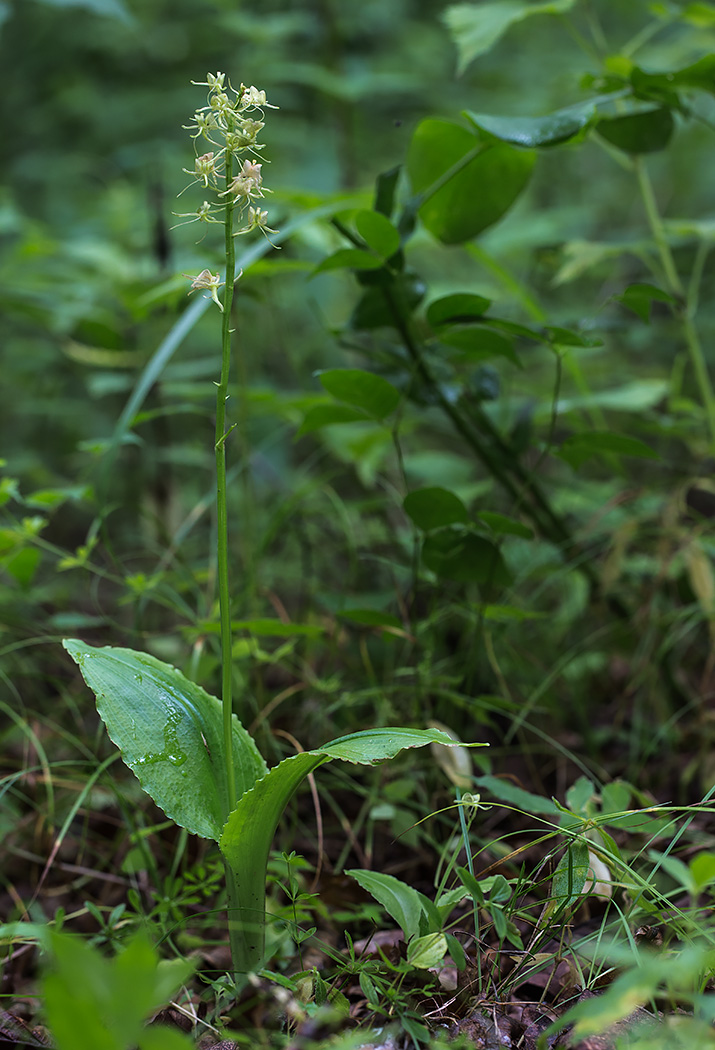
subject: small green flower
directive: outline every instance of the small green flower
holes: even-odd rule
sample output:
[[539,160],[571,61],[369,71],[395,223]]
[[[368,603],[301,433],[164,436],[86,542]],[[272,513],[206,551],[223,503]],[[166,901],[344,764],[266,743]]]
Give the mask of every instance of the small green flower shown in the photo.
[[218,288],[222,286],[224,282],[220,280],[220,274],[212,275],[209,269],[205,269],[195,277],[184,273],[183,276],[192,281],[191,289],[188,294],[197,289],[207,289],[210,293],[210,298],[217,304],[219,308],[223,313],[223,306],[218,297]]

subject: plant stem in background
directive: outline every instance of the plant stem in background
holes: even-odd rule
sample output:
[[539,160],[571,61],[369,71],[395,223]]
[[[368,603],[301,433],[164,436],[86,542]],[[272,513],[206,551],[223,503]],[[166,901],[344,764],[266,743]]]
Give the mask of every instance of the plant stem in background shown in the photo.
[[697,295],[689,295],[686,302],[685,291],[676,267],[647,169],[641,157],[635,157],[634,165],[647,218],[660,258],[669,292],[678,300],[673,313],[682,325],[685,342],[707,419],[710,434],[711,454],[715,454],[715,396],[705,360],[698,332],[694,323],[694,305],[697,301]]

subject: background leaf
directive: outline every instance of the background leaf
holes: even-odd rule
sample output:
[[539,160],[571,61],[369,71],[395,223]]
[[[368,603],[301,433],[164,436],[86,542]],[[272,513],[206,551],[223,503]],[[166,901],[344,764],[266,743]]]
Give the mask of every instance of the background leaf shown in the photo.
[[573,7],[575,0],[554,0],[550,2],[534,3],[527,0],[494,0],[484,3],[464,3],[448,7],[443,16],[458,49],[458,73],[462,73],[475,58],[489,51],[511,25],[533,15],[562,13]]
[[487,539],[465,530],[445,528],[429,534],[425,539],[422,549],[422,559],[425,565],[438,576],[459,582],[490,583],[497,585],[506,585],[512,579],[497,547]]
[[354,879],[381,904],[402,930],[407,941],[416,936],[419,932],[422,907],[419,893],[409,885],[388,874],[361,869],[351,869],[344,872]]
[[399,403],[401,395],[395,387],[381,376],[359,369],[334,369],[319,373],[319,379],[324,389],[338,399],[366,412],[374,418],[380,420],[391,413]]
[[400,235],[388,218],[376,211],[363,210],[355,216],[355,225],[358,232],[372,250],[384,259],[388,259],[400,248]]
[[667,146],[674,132],[675,125],[672,113],[669,108],[659,107],[641,113],[631,114],[600,121],[597,126],[598,134],[616,147],[629,154],[639,154],[660,151]]
[[436,486],[416,490],[408,494],[403,501],[403,506],[405,511],[417,527],[425,531],[457,523],[466,524],[469,519],[467,508],[454,492]]
[[428,119],[420,124],[413,135],[407,159],[407,169],[414,192],[419,193],[429,190],[456,165],[472,154],[472,158],[420,206],[419,215],[427,229],[439,240],[446,244],[459,244],[471,239],[498,221],[507,212],[528,182],[536,157],[535,153],[515,149],[504,143],[486,144],[460,125],[440,120]]
[[587,128],[594,118],[597,112],[595,100],[590,100],[538,117],[525,117],[497,116],[466,111],[464,115],[477,128],[505,142],[528,148],[543,148],[560,144],[570,140]]

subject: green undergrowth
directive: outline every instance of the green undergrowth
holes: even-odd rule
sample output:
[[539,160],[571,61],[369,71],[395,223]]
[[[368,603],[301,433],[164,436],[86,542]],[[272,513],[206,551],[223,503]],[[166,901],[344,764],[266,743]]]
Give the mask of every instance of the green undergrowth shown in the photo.
[[[32,1046],[50,1036],[59,1050],[209,1047],[223,1039],[266,1048],[475,1045],[566,1046],[604,1032],[613,1046],[712,1046],[715,738],[713,718],[715,397],[712,388],[712,137],[715,124],[715,4],[602,0],[473,3],[245,4],[118,0],[0,2],[0,80],[13,104],[7,114],[0,210],[0,300],[4,318],[0,493],[0,941],[2,1037]],[[237,113],[266,124],[267,155],[251,145],[245,185],[187,115],[197,108],[192,78],[207,76],[207,111],[228,105],[224,140]],[[222,176],[249,238],[225,237]],[[242,272],[226,299],[227,264]]]

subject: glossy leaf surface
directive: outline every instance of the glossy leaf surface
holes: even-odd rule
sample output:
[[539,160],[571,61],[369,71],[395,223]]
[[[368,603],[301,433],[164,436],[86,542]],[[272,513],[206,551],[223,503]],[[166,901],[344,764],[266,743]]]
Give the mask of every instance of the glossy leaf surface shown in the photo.
[[505,142],[528,148],[544,148],[557,145],[572,139],[584,130],[594,119],[596,112],[596,102],[590,100],[539,117],[499,116],[470,112],[464,114],[475,127]]
[[[504,143],[484,143],[479,137],[459,125],[441,120],[427,119],[418,126],[411,142],[408,157],[407,168],[414,192],[426,194],[426,199],[419,209],[419,215],[427,229],[444,244],[458,244],[469,240],[498,221],[509,209],[527,184],[537,155],[530,151],[518,150]],[[432,191],[444,179],[444,184]]]
[[[94,648],[78,640],[64,640],[65,648],[78,665],[85,681],[95,694],[99,713],[111,738],[145,790],[170,819],[194,834],[218,840],[229,809],[226,777],[222,759],[222,711],[220,702],[173,667],[147,654],[117,647]],[[233,742],[236,789],[239,796],[250,788],[266,771],[267,767],[254,742],[235,716],[233,716]]]

